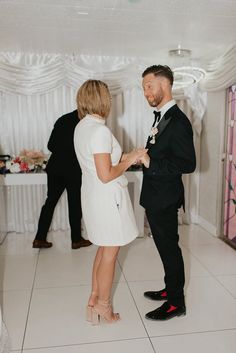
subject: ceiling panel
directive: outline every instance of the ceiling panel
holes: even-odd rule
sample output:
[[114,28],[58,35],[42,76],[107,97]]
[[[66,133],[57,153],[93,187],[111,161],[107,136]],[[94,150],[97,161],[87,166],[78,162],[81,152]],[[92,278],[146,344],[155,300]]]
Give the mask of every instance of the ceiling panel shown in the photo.
[[89,0],[0,0],[0,51],[25,51],[73,53],[124,56],[137,56],[168,59],[168,50],[176,48],[178,44],[192,50],[193,59],[206,62],[225,50],[227,46],[236,41],[236,0],[220,0]]

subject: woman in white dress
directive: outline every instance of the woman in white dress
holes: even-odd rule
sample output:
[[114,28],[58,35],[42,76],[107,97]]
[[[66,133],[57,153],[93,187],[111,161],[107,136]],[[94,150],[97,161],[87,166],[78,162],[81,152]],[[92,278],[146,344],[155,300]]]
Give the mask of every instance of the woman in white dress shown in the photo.
[[115,322],[120,319],[119,314],[113,312],[110,299],[116,261],[120,246],[127,244],[137,237],[138,232],[127,187],[128,181],[123,174],[126,170],[146,153],[147,149],[141,148],[124,155],[118,142],[105,123],[111,108],[111,97],[107,85],[99,80],[88,80],[79,89],[77,95],[77,105],[81,121],[76,127],[74,135],[74,142],[76,154],[82,170],[82,184],[81,193],[82,213],[89,240],[99,246],[94,260],[92,278],[92,289],[87,308],[87,319],[94,324],[99,323],[101,318],[110,323]]

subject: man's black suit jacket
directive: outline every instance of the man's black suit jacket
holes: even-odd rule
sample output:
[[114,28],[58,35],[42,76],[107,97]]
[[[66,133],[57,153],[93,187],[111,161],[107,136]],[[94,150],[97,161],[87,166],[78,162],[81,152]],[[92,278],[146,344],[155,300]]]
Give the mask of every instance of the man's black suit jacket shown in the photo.
[[140,204],[148,211],[154,211],[164,209],[174,204],[178,208],[184,205],[184,188],[182,180],[182,174],[191,173],[195,170],[196,165],[196,161],[191,123],[184,113],[179,109],[177,105],[173,105],[164,115],[158,126],[158,132],[155,137],[155,144],[150,143],[150,136],[147,143],[148,153],[150,157],[150,164],[149,168],[143,167],[143,182],[140,200]]
[[57,173],[61,175],[71,175],[72,177],[76,177],[81,176],[81,169],[78,162],[75,152],[74,145],[74,132],[75,128],[79,121],[78,115],[78,111],[74,109],[74,111],[64,115],[57,120],[55,124],[49,139],[48,144],[48,148],[52,153],[47,164],[46,170],[48,173],[52,172],[55,174]]

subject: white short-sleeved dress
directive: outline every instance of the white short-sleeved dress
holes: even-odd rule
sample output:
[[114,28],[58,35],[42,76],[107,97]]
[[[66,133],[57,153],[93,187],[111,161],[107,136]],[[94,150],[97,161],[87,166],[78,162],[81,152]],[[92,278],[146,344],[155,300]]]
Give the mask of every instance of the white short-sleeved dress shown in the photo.
[[100,246],[120,246],[128,243],[135,239],[138,235],[138,230],[136,224],[133,210],[128,191],[128,183],[127,178],[123,175],[105,184],[98,178],[93,155],[97,153],[111,153],[112,165],[117,165],[121,157],[121,148],[118,142],[109,129],[105,124],[105,120],[94,117],[90,115],[86,115],[75,128],[74,139],[74,143],[76,154],[82,170],[82,182],[81,193],[82,213],[89,240],[93,243]]

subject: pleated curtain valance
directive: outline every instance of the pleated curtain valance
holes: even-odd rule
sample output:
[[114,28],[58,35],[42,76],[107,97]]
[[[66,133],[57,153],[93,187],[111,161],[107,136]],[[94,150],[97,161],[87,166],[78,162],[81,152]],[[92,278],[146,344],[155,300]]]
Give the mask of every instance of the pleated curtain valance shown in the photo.
[[220,56],[215,60],[208,64],[207,73],[205,79],[201,81],[200,86],[201,89],[207,91],[219,91],[224,90],[236,83],[236,43],[230,46],[223,55]]
[[[103,80],[108,84],[111,94],[115,96],[134,89],[141,92],[142,71],[147,67],[150,66],[150,62],[136,58],[102,56],[50,54],[24,53],[11,53],[0,53],[0,92],[16,95],[23,97],[40,97],[64,87],[76,92],[82,83],[88,79],[94,78]],[[178,100],[187,99],[194,113],[196,119],[194,126],[199,134],[201,130],[201,121],[205,112],[207,99],[206,93],[199,89],[199,85],[195,84],[183,90],[178,90],[174,91],[174,97]]]
[[46,93],[64,85],[77,89],[85,80],[94,78],[103,80],[107,83],[112,94],[117,94],[123,91],[140,85],[141,79],[141,68],[138,64],[136,59],[110,58],[109,60],[103,57],[97,57],[81,56],[77,57],[73,56],[58,54],[19,54],[0,53],[0,91],[6,91],[12,93],[17,93],[27,95]]
[[[64,85],[77,89],[84,81],[90,78],[94,78],[103,80],[107,83],[112,94],[118,94],[125,90],[135,87],[141,87],[141,72],[151,64],[142,59],[133,58],[101,56],[50,54],[24,53],[0,53],[0,91],[30,95],[44,93],[51,91]],[[226,52],[208,65],[205,79],[201,81],[199,88],[204,91],[213,91],[224,90],[236,82],[236,44],[230,46]],[[183,93],[177,91],[175,95],[179,95]]]

